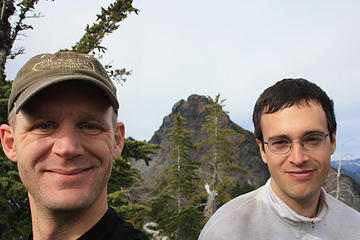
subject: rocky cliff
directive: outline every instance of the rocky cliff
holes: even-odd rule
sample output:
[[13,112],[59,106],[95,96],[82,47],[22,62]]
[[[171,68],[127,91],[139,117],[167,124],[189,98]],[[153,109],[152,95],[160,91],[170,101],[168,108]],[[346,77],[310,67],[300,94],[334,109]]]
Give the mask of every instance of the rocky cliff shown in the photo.
[[[196,144],[206,137],[206,133],[200,129],[205,122],[205,118],[209,113],[206,107],[210,101],[204,96],[192,95],[186,100],[181,100],[174,105],[170,114],[164,117],[162,125],[154,134],[149,143],[158,144],[164,147],[156,151],[159,153],[153,159],[148,167],[141,161],[135,163],[135,167],[141,170],[141,176],[147,187],[153,187],[157,177],[163,174],[164,169],[173,164],[175,160],[171,157],[171,153],[168,134],[171,132],[170,128],[173,127],[173,118],[176,113],[180,112],[182,116],[187,122],[187,129],[193,130],[192,141]],[[240,186],[246,183],[255,188],[260,186],[265,183],[269,176],[268,170],[266,166],[262,161],[260,157],[254,135],[231,121],[228,115],[224,114],[220,120],[223,124],[223,128],[228,128],[234,130],[242,136],[231,137],[230,140],[237,150],[231,154],[235,155],[242,161],[234,163],[243,167],[251,172],[250,176],[236,171],[225,173],[232,181]],[[210,164],[204,160],[206,149],[202,149],[190,153],[190,157],[201,162],[200,173],[202,180],[207,181],[205,172],[211,168]]]

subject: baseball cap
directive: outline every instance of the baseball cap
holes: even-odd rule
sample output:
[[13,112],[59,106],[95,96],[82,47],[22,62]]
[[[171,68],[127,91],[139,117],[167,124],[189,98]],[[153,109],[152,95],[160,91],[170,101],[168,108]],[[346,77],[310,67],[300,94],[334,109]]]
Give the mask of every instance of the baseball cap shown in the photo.
[[116,88],[109,77],[105,69],[97,59],[89,55],[72,52],[58,52],[54,54],[45,53],[37,55],[31,58],[18,72],[15,79],[12,84],[11,93],[8,102],[8,112],[10,112],[14,107],[15,113],[18,113],[25,103],[40,91],[52,85],[69,80],[74,80],[83,81],[94,85],[104,92],[113,108],[117,112],[119,105],[116,95]]

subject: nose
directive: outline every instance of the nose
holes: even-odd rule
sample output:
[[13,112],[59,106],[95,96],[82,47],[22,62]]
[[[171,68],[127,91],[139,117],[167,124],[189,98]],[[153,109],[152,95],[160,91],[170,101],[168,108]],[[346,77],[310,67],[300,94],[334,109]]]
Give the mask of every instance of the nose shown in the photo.
[[308,157],[307,151],[304,150],[302,145],[300,141],[293,141],[292,146],[290,152],[289,158],[288,158],[290,162],[296,165],[300,165],[310,160],[309,155]]
[[69,126],[63,126],[58,129],[58,133],[54,135],[54,142],[53,149],[52,149],[55,154],[63,158],[68,160],[76,158],[78,156],[82,155],[84,150],[81,143],[81,136],[77,133],[76,129]]

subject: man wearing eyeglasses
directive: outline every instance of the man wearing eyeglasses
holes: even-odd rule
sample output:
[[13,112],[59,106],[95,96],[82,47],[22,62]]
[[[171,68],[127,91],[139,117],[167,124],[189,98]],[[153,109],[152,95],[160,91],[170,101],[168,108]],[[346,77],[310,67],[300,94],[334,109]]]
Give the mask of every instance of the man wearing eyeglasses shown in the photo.
[[330,167],[330,158],[336,147],[336,122],[332,101],[323,90],[313,83],[303,79],[283,79],[267,89],[261,94],[254,107],[253,120],[257,141],[263,161],[268,165],[271,177],[265,185],[254,191],[236,198],[221,207],[211,218],[203,229],[199,238],[200,240],[271,239],[360,239],[360,213],[337,200],[325,192],[322,186],[328,174]]

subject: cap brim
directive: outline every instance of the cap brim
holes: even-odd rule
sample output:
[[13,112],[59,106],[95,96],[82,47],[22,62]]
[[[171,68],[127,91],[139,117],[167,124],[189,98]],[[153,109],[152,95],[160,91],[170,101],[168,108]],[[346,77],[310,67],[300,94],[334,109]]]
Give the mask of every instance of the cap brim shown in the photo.
[[23,106],[27,102],[34,96],[42,90],[48,87],[61,82],[72,80],[76,80],[83,81],[87,83],[92,84],[100,88],[106,95],[115,111],[117,112],[119,105],[118,101],[116,97],[109,88],[109,87],[100,81],[94,78],[85,76],[73,75],[66,75],[64,76],[56,76],[48,78],[42,79],[44,80],[39,81],[25,89],[14,103],[14,107],[15,113],[18,113]]

